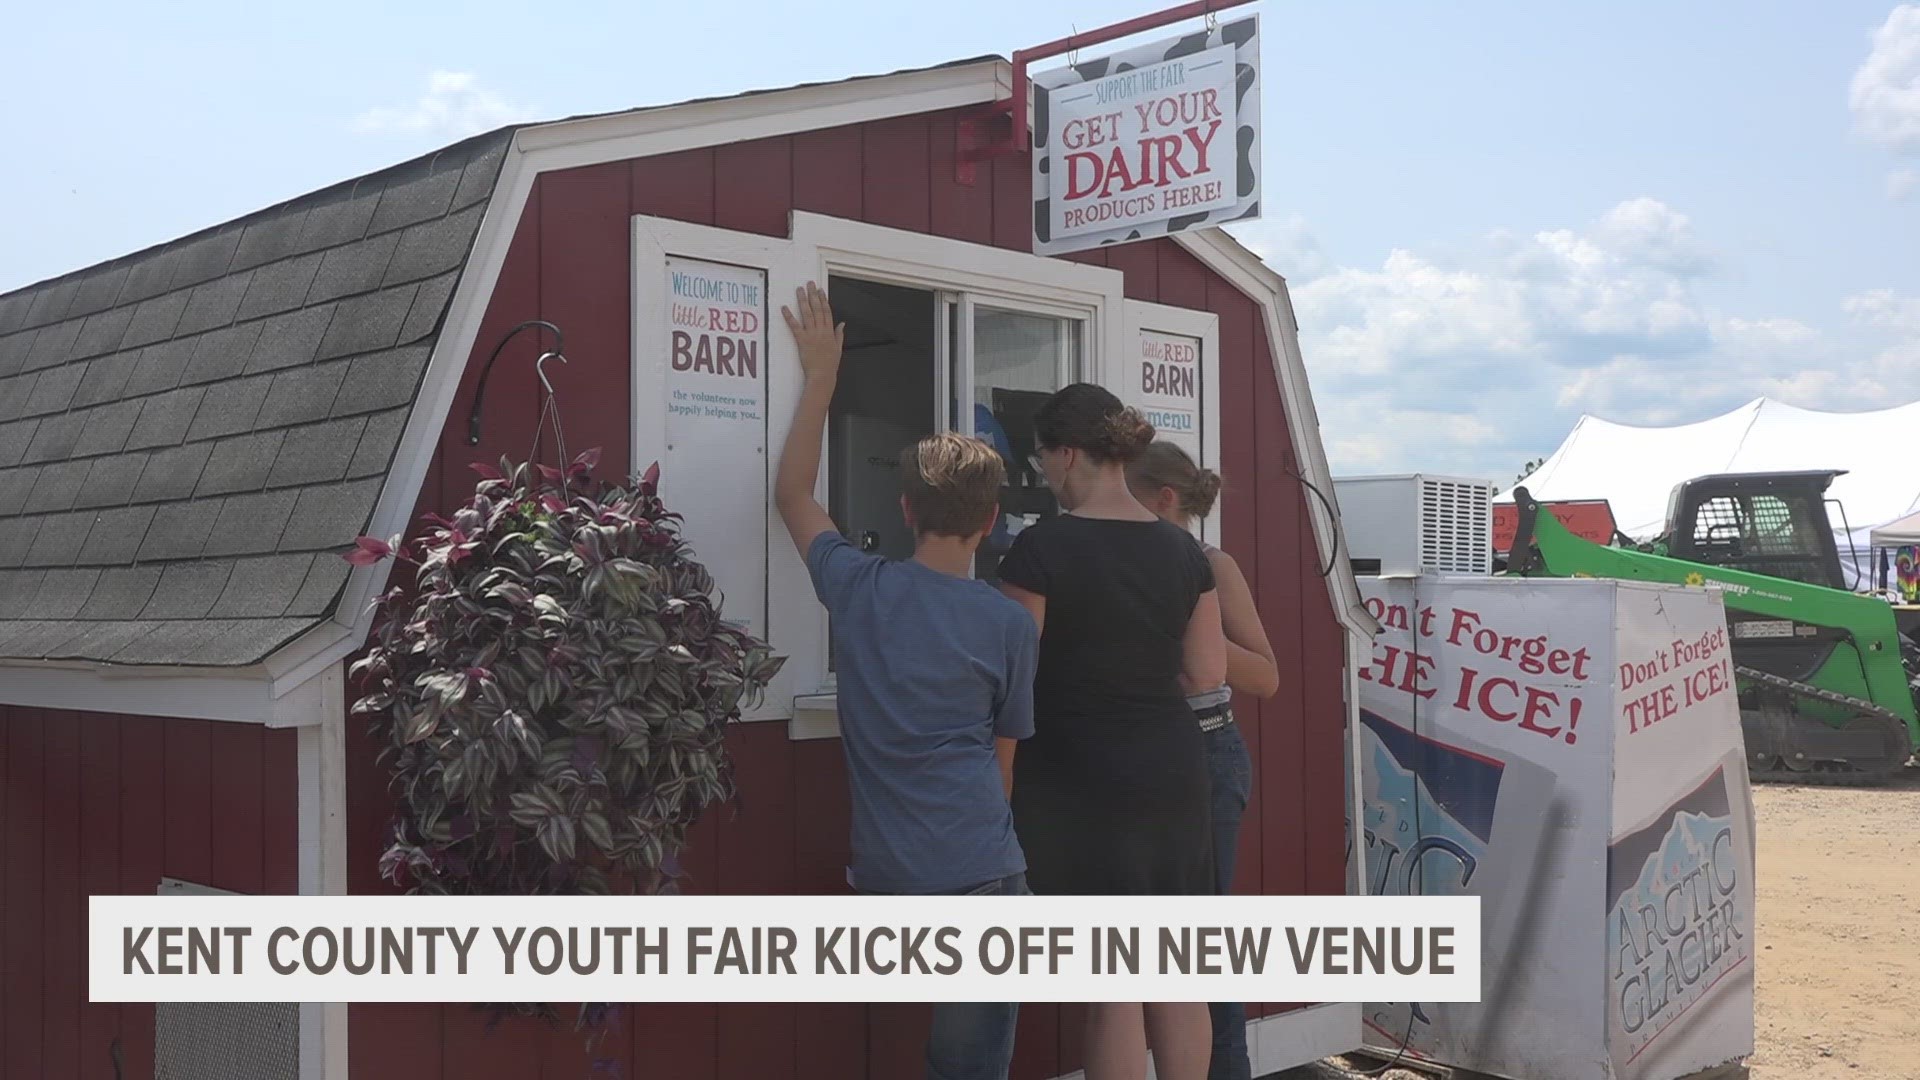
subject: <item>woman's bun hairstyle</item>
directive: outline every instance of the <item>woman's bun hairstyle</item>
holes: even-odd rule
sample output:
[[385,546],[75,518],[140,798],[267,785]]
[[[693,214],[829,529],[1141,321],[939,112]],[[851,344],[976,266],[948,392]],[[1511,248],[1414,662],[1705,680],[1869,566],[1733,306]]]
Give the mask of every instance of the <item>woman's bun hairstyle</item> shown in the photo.
[[1163,440],[1149,445],[1128,468],[1128,482],[1138,495],[1149,498],[1163,487],[1172,489],[1178,497],[1181,510],[1190,516],[1204,518],[1211,512],[1222,486],[1221,477],[1213,471],[1199,467],[1185,450],[1176,444]]
[[1097,460],[1132,463],[1153,443],[1156,431],[1136,409],[1127,406],[1105,388],[1090,383],[1077,383],[1059,390],[1037,411],[1035,419],[1036,435],[1041,446],[1048,448],[1073,448],[1089,454]]

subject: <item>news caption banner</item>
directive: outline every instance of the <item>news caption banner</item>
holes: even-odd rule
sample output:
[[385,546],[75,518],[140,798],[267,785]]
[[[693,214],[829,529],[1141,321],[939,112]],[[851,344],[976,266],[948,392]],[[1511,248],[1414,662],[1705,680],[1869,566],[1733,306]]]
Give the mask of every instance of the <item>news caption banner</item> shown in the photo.
[[1035,75],[1033,177],[1035,254],[1052,255],[1256,218],[1259,212],[1260,102],[1257,16],[1219,25],[1203,34],[1184,35]]
[[1214,1000],[1360,1001],[1388,996],[1433,1001],[1478,1001],[1482,989],[1478,897],[1099,897],[926,897],[784,896],[777,905],[759,896],[513,897],[114,895],[89,899],[89,989],[92,1002],[482,1002],[499,1000],[677,1002],[1209,1001]]

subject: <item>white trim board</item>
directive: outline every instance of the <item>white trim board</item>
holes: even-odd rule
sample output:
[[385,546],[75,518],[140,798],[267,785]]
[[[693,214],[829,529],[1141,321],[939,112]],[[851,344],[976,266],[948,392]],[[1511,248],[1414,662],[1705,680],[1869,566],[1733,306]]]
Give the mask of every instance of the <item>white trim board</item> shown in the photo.
[[1336,615],[1352,634],[1369,640],[1381,629],[1366,608],[1349,563],[1339,555],[1345,547],[1337,515],[1327,510],[1335,494],[1297,336],[1297,321],[1284,280],[1243,245],[1221,230],[1174,234],[1175,241],[1260,305],[1295,453],[1303,460],[1306,479],[1325,496],[1326,503],[1304,487],[1300,493],[1313,525],[1321,566],[1332,552],[1334,567],[1326,577]]
[[[347,895],[346,771],[344,670],[337,664],[316,681],[325,719],[297,731],[298,844],[297,861],[300,895]],[[348,1006],[344,1003],[303,1003],[300,1008],[300,1080],[346,1080],[348,1073]]]
[[[1259,1078],[1351,1051],[1360,1047],[1361,1013],[1358,1003],[1330,1003],[1308,1006],[1282,1014],[1251,1020],[1246,1027],[1252,1076]],[[1053,1080],[1085,1080],[1084,1070],[1058,1076]],[[1155,1080],[1156,1073],[1150,1059],[1144,1080]]]
[[271,677],[263,668],[233,669],[137,669],[107,665],[0,664],[0,704],[39,708],[80,710],[115,714],[261,724],[269,728],[304,727],[321,723],[324,715],[317,684],[311,681],[295,685],[275,697]]

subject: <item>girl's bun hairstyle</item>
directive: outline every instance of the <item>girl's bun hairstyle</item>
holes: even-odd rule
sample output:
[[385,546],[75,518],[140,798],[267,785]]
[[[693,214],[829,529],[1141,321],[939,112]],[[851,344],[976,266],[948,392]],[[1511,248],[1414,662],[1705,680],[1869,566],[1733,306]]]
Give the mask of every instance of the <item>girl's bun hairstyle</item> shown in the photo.
[[1156,431],[1137,410],[1127,406],[1105,388],[1090,383],[1077,383],[1057,391],[1037,412],[1035,418],[1036,435],[1041,446],[1048,448],[1073,448],[1089,454],[1097,460],[1130,463],[1139,457],[1153,442]]
[[1212,470],[1200,468],[1183,448],[1172,442],[1158,441],[1147,447],[1128,468],[1128,482],[1137,494],[1150,496],[1164,487],[1176,492],[1182,512],[1195,517],[1205,518],[1212,510],[1222,486],[1221,477]]

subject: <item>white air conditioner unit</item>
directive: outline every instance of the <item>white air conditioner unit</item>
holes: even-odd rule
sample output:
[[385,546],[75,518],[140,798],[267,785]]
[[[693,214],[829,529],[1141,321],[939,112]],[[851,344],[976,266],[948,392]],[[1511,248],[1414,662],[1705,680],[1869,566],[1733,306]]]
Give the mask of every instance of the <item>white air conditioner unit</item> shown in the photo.
[[1363,575],[1412,575],[1426,573],[1482,575],[1492,574],[1492,501],[1498,486],[1478,479],[1419,474],[1335,478],[1334,485],[1342,526],[1355,573]]

